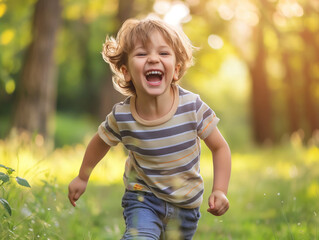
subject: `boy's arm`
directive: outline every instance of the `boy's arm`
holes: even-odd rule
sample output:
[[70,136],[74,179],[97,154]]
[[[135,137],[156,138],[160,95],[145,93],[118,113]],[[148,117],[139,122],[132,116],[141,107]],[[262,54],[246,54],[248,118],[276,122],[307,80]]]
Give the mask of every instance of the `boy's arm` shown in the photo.
[[75,203],[84,192],[86,188],[88,181],[92,171],[99,161],[103,158],[110,148],[110,146],[105,143],[99,136],[98,134],[95,134],[88,145],[80,168],[79,175],[74,179],[72,181],[69,185],[69,192],[68,196],[70,201],[73,206],[76,206],[76,203]]
[[229,204],[228,200],[226,196],[228,191],[228,187],[230,178],[231,168],[231,153],[229,147],[227,143],[219,131],[217,126],[208,137],[204,139],[206,144],[211,151],[213,155],[214,179],[212,192],[209,198],[209,205],[208,212],[214,215],[219,216],[224,214],[229,208]]

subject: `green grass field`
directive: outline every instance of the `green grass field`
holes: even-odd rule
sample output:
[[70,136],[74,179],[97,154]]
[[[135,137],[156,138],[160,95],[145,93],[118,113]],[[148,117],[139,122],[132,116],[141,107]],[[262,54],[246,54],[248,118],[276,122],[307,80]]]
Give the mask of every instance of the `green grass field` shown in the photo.
[[[90,239],[120,239],[125,228],[122,216],[121,199],[124,189],[121,179],[124,165],[125,155],[121,147],[115,147],[97,167],[93,174],[86,193],[78,202],[78,206],[74,209],[69,203],[67,197],[67,186],[69,182],[76,174],[80,165],[85,148],[85,143],[58,149],[49,152],[41,146],[41,142],[34,138],[33,143],[28,143],[26,136],[19,136],[0,141],[0,164],[10,167],[16,170],[12,175],[27,179],[32,188],[24,188],[17,185],[14,180],[8,185],[2,185],[0,191],[0,198],[5,198],[9,203],[12,209],[11,217],[0,204],[0,239],[63,239],[67,240]],[[212,185],[212,165],[209,152],[204,147],[201,162],[201,171],[205,181],[206,187],[204,199],[201,209],[202,216],[194,239],[208,240],[213,239],[250,239],[254,240],[263,239],[319,239],[319,150],[318,146],[303,146],[297,138],[279,147],[268,148],[264,149],[256,148],[247,149],[242,152],[232,152],[233,169],[229,192],[230,209],[223,217],[215,217],[206,212],[208,195]],[[5,168],[0,168],[0,172],[5,172]]]

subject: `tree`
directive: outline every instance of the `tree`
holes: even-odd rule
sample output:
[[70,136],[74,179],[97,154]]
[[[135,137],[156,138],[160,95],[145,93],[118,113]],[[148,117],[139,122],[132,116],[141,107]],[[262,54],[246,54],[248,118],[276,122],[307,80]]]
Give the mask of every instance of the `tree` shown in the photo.
[[293,70],[289,61],[290,57],[289,51],[285,50],[284,51],[282,55],[282,62],[285,68],[285,74],[284,78],[285,86],[285,91],[284,92],[286,96],[286,100],[287,112],[289,124],[289,133],[291,134],[299,130],[300,126],[300,120],[298,112],[298,107],[296,99],[297,94],[297,90],[293,75],[294,75]]
[[263,42],[264,37],[262,19],[259,24],[255,29],[256,41],[255,39],[256,54],[253,61],[249,65],[251,75],[252,85],[252,95],[251,99],[252,105],[252,119],[255,141],[259,143],[262,143],[267,140],[273,140],[272,117],[272,113],[270,99],[270,92],[267,81],[267,73],[265,69],[266,52],[264,43]]
[[[315,36],[319,29],[317,24],[319,7],[315,1],[246,1],[240,2],[232,0],[224,2],[211,2],[208,16],[204,6],[205,1],[199,1],[198,7],[193,7],[191,12],[205,19],[212,19],[211,15],[216,11],[215,15],[224,20],[224,24],[215,19],[207,22],[213,30],[222,36],[229,34],[229,38],[237,50],[238,54],[245,62],[249,70],[251,82],[251,110],[254,138],[257,143],[262,143],[268,139],[275,141],[285,134],[291,134],[302,129],[307,140],[319,129],[318,79],[319,46]],[[286,112],[286,117],[282,117]]]
[[[120,101],[123,97],[120,93],[114,90],[112,79],[112,74],[110,70],[110,68],[106,73],[105,77],[106,78],[102,80],[102,83],[100,95],[101,102],[99,111],[99,115],[101,119],[105,118],[105,115],[109,112],[110,112],[114,104]],[[118,30],[121,25],[125,20],[134,16],[133,9],[134,4],[134,0],[127,1],[123,0],[119,0],[118,3],[118,12],[116,16],[116,19],[118,24],[114,32],[109,34],[115,37]]]
[[27,51],[17,91],[16,102],[13,125],[17,130],[26,130],[30,132],[36,132],[46,137],[50,137],[54,134],[50,124],[55,111],[56,92],[55,67],[54,57],[55,41],[61,17],[61,8],[59,0],[38,0],[35,6],[34,16],[32,28],[33,35],[33,39]]
[[[315,96],[313,89],[315,89],[317,84],[313,75],[312,72],[313,63],[318,61],[318,53],[319,48],[315,41],[315,37],[309,29],[305,28],[301,33],[301,36],[304,42],[305,46],[308,46],[309,50],[306,54],[303,54],[303,68],[302,68],[304,80],[303,90],[304,104],[305,113],[306,119],[308,123],[310,132],[311,134],[318,130],[319,128],[318,109],[315,103]],[[317,53],[317,54],[312,54],[312,52]]]

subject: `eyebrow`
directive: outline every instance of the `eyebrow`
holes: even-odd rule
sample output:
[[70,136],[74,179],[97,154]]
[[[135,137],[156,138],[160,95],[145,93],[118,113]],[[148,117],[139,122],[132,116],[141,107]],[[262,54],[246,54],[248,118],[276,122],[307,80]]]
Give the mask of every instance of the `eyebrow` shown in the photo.
[[[141,49],[147,49],[147,46],[145,46],[141,44],[139,45],[138,45],[134,48],[131,50],[133,51]],[[168,48],[173,49],[170,45],[166,44],[168,45],[162,45],[158,46],[159,49]]]
[[[133,53],[140,50],[147,50],[147,46],[149,42],[149,41],[144,44],[140,41],[138,41],[135,46],[131,49],[130,53]],[[175,52],[173,48],[170,44],[166,43],[164,44],[166,45],[162,45],[158,46],[158,49],[161,50],[169,50],[169,49],[173,51],[174,52]]]
[[171,46],[167,44],[168,45],[162,45],[158,47],[160,48],[173,48]]
[[138,46],[132,49],[131,52],[132,53],[136,52],[137,51],[146,50],[144,46],[140,45],[141,46]]

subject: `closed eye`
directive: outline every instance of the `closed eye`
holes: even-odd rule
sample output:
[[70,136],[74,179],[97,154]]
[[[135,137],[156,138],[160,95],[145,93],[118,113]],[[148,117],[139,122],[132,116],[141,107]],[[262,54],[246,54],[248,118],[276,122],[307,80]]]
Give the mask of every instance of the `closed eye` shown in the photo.
[[138,52],[140,53],[136,53],[136,56],[146,56],[146,53],[142,52]]

